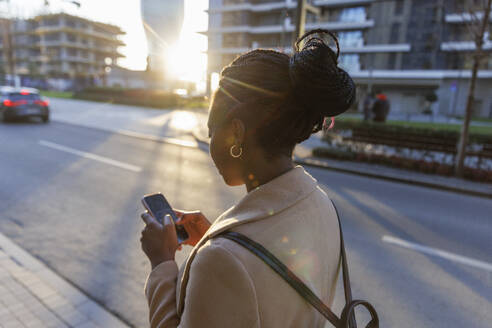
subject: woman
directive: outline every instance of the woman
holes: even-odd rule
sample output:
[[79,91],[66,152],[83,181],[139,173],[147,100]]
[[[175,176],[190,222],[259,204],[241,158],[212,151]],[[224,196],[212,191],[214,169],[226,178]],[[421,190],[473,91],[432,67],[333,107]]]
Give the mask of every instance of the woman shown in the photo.
[[[338,222],[332,203],[313,178],[299,166],[294,166],[292,159],[293,147],[323,128],[326,118],[340,114],[349,108],[355,97],[355,86],[350,76],[337,65],[338,55],[320,38],[325,32],[337,40],[331,33],[323,30],[316,30],[305,34],[296,44],[297,48],[292,56],[270,50],[253,50],[237,58],[221,72],[220,86],[212,101],[208,125],[211,139],[210,152],[214,162],[227,185],[246,185],[247,194],[239,203],[225,212],[211,225],[201,213],[178,213],[191,238],[186,242],[194,247],[186,262],[179,271],[173,256],[178,248],[174,226],[168,216],[163,227],[145,212],[142,216],[147,225],[142,234],[142,248],[151,260],[152,270],[145,288],[150,308],[151,327],[324,327],[325,319],[290,286],[267,265],[243,247],[227,239],[213,237],[226,230],[242,233],[262,245],[284,263],[312,289],[328,306],[332,304],[340,260],[340,240]],[[300,51],[297,45],[306,40],[305,44]]]

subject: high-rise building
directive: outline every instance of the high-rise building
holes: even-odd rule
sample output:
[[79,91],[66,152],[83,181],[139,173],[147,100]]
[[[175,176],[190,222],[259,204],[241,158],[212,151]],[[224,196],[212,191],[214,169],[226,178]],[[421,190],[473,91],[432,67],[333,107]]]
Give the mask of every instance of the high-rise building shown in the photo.
[[148,47],[148,70],[164,75],[166,75],[166,70],[168,49],[176,43],[180,34],[184,17],[184,0],[141,0],[141,4],[142,18],[147,39]]
[[[125,45],[118,37],[124,33],[119,27],[112,25],[93,21],[63,13],[40,15],[30,19],[13,19],[3,23],[2,27],[7,27],[9,31],[0,38],[0,59],[4,72],[12,73],[11,70],[22,77],[30,77],[43,76],[71,81],[78,80],[80,85],[92,84],[95,80],[104,79],[108,65],[115,64],[118,58],[123,57],[118,51],[118,47]],[[13,65],[13,69],[8,67]]]
[[[474,48],[473,38],[467,27],[474,17],[465,13],[464,0],[308,0],[312,4],[321,9],[320,15],[307,14],[305,29],[324,28],[337,33],[341,47],[340,65],[351,73],[359,87],[359,101],[370,91],[384,91],[392,101],[392,112],[417,113],[424,108],[429,92],[438,95],[438,102],[434,104],[434,112],[446,115],[462,115],[464,111],[472,61],[471,52]],[[295,28],[297,0],[209,0],[209,29],[206,33],[209,39],[208,56],[208,74],[217,73],[240,53],[257,48],[273,48],[287,53],[291,52]],[[473,114],[492,118],[492,97],[488,90],[492,89],[492,55],[482,62]],[[492,51],[492,23],[483,46],[486,51]],[[361,109],[363,100],[358,102]],[[478,18],[480,13],[477,6]]]

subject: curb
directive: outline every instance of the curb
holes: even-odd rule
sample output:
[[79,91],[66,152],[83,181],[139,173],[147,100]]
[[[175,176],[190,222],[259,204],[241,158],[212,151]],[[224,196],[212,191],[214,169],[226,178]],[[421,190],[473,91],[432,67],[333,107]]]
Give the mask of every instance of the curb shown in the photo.
[[128,328],[130,326],[120,318],[106,309],[98,303],[89,297],[70,282],[56,273],[45,264],[33,256],[0,232],[0,248],[4,252],[19,266],[19,270],[24,269],[33,274],[46,285],[57,292],[63,297],[70,301],[77,311],[83,314],[93,322],[102,327]]
[[408,184],[416,186],[421,186],[436,189],[454,192],[458,193],[487,198],[492,198],[492,193],[483,192],[475,190],[468,189],[450,186],[429,182],[408,179],[391,175],[387,175],[368,172],[359,171],[350,169],[333,166],[321,161],[313,159],[305,159],[295,158],[294,160],[296,163],[303,164],[308,166],[320,168],[327,169],[339,172],[380,179],[390,181]]
[[[294,155],[294,162],[304,165],[318,168],[327,169],[334,171],[367,177],[380,179],[388,181],[403,183],[413,185],[448,191],[487,198],[492,198],[492,193],[482,192],[480,191],[462,188],[444,185],[436,183],[408,179],[392,175],[379,174],[365,171],[361,171],[333,166],[319,160],[313,159],[302,159]],[[208,141],[200,137],[196,131],[192,131],[192,134],[198,143],[202,144],[209,145]]]

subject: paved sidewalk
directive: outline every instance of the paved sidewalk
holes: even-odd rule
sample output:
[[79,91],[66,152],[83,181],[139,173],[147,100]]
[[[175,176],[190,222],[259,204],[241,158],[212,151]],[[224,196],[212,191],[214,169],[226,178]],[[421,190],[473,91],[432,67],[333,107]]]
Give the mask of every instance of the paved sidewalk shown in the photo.
[[29,327],[78,328],[92,328],[99,327],[112,328],[129,327],[127,325],[93,301],[51,270],[45,265],[18,246],[0,232],[0,327],[5,328]]
[[[486,183],[481,183],[457,178],[417,172],[373,164],[318,158],[312,156],[312,151],[315,147],[324,146],[324,142],[320,140],[322,134],[313,135],[313,136],[296,147],[294,151],[294,157],[296,162],[300,164],[324,168],[347,173],[383,179],[398,182],[463,193],[478,196],[492,198],[492,184]],[[208,133],[206,127],[203,125],[197,127],[193,132],[196,139],[208,145],[209,141],[206,135]]]

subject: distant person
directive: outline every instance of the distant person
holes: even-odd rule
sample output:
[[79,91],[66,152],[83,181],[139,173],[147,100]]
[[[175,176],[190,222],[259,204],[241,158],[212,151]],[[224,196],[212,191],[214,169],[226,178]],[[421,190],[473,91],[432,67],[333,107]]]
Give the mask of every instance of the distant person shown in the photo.
[[[150,327],[235,327],[266,327],[270,328],[299,327],[325,327],[326,319],[274,271],[246,248],[233,241],[216,235],[224,231],[238,232],[249,237],[270,251],[299,276],[328,306],[332,306],[340,264],[340,234],[336,211],[328,196],[318,185],[315,179],[300,166],[294,166],[292,156],[295,145],[309,138],[311,134],[321,130],[326,118],[341,114],[351,106],[355,98],[355,85],[351,77],[337,65],[338,56],[321,38],[311,36],[315,33],[332,33],[322,30],[314,30],[304,35],[299,41],[307,38],[306,45],[291,56],[272,50],[257,49],[243,54],[222,70],[218,89],[212,99],[208,122],[211,158],[228,186],[245,185],[247,193],[239,202],[221,215],[211,224],[202,213],[177,211],[178,223],[185,227],[190,237],[185,243],[194,247],[184,265],[179,270],[175,260],[175,253],[178,248],[175,226],[167,215],[162,226],[148,213],[141,214],[146,226],[142,233],[142,248],[150,260],[152,268],[145,289],[150,311]],[[216,191],[202,190],[204,197]]]
[[372,115],[372,110],[373,104],[375,100],[374,94],[375,93],[372,92],[368,93],[364,101],[363,106],[363,117],[364,121],[368,121],[371,119]]
[[385,122],[389,113],[390,109],[390,104],[388,100],[386,95],[382,93],[380,93],[376,95],[376,100],[373,105],[372,109],[373,115],[373,121],[378,122]]

